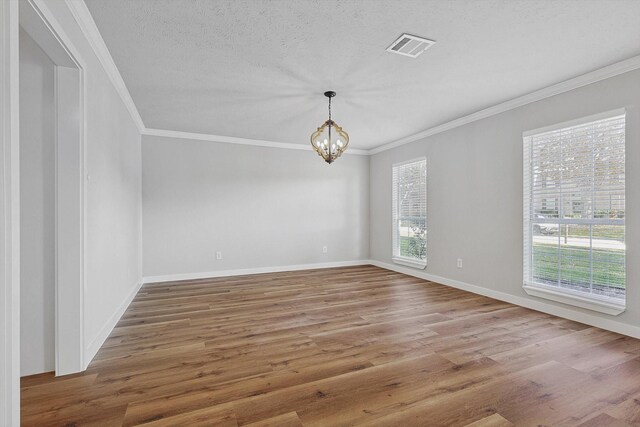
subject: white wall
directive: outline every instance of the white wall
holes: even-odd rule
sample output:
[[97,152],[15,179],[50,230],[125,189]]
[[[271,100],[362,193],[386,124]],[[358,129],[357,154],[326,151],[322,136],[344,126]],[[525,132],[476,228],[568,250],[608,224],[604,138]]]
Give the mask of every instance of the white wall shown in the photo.
[[[554,306],[558,304],[528,296],[522,289],[523,250],[522,245],[523,201],[522,132],[528,130],[622,107],[627,108],[627,177],[627,311],[613,319],[626,325],[640,326],[640,265],[637,261],[640,256],[640,137],[640,70],[636,70],[533,103],[432,136],[425,139],[371,156],[370,173],[371,204],[370,249],[372,259],[391,264],[391,168],[393,163],[423,156],[427,156],[428,202],[428,263],[425,273],[477,286],[503,295],[521,297],[524,301],[547,302]],[[571,307],[574,312],[612,319],[608,316]],[[456,258],[463,258],[463,270],[456,267]]]
[[44,5],[72,44],[85,65],[84,74],[86,81],[86,176],[91,178],[86,181],[86,245],[85,249],[86,281],[84,288],[84,343],[85,361],[89,361],[106,338],[141,282],[142,255],[141,250],[141,144],[139,131],[126,107],[65,2],[56,0],[41,0],[37,3]]
[[[143,136],[143,171],[144,277],[161,276],[304,264],[359,260],[368,259],[369,206],[368,171],[369,160],[366,156],[345,155],[329,166],[312,151],[284,149],[149,136]],[[216,251],[223,251],[223,260],[216,260]],[[328,246],[328,253],[322,253],[323,245]]]
[[55,268],[54,211],[55,155],[54,64],[33,40],[21,29],[20,34],[20,148],[21,262],[21,376],[55,370],[54,340],[54,280]]

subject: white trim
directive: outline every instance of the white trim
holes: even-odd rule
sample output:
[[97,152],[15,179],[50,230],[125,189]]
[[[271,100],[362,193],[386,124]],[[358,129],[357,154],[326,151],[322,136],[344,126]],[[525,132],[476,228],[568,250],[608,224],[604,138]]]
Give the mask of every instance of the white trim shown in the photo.
[[463,290],[538,311],[614,332],[640,339],[640,327],[621,322],[611,319],[561,306],[551,304],[534,299],[513,295],[460,281],[446,278],[419,271],[398,266],[375,260],[370,260],[369,264],[382,268]]
[[476,112],[471,114],[386,144],[381,145],[368,151],[370,155],[376,154],[397,147],[440,133],[489,117],[553,96],[640,68],[640,55],[588,73],[513,99]]
[[611,119],[626,115],[626,108],[619,108],[614,110],[604,112],[559,123],[523,132],[523,138],[555,131],[562,129],[581,125],[596,121],[607,119]]
[[408,258],[398,257],[393,257],[392,259],[395,264],[398,264],[410,267],[424,270],[425,269],[427,264],[426,261],[419,261],[415,260],[415,261]]
[[96,336],[88,345],[86,349],[83,370],[86,370],[89,364],[93,359],[113,330],[122,316],[125,312],[136,295],[144,283],[140,280],[133,288],[129,295],[123,301],[118,308],[113,314],[105,323]]
[[[77,182],[72,183],[78,185],[78,216],[79,258],[77,262],[78,274],[77,289],[65,289],[65,296],[77,290],[78,294],[77,320],[79,323],[75,342],[68,341],[60,343],[61,330],[69,331],[69,323],[59,325],[60,317],[68,318],[69,308],[60,309],[60,299],[58,295],[60,290],[58,250],[56,248],[55,265],[55,367],[56,375],[61,375],[78,372],[84,370],[84,326],[85,322],[84,313],[84,289],[86,281],[85,255],[86,239],[86,187],[84,178],[86,165],[86,143],[87,139],[86,130],[86,96],[87,92],[86,83],[86,63],[64,29],[46,4],[44,0],[27,0],[26,2],[40,19],[39,24],[43,25],[51,36],[55,39],[55,43],[63,49],[78,73],[78,95],[79,125],[77,146],[78,152],[78,169],[74,171],[77,175]],[[55,124],[55,193],[54,197],[55,211],[55,242],[59,241],[58,235],[59,219],[58,211],[60,206],[58,198],[60,189],[58,181],[59,170],[58,165],[59,146],[58,141],[58,78],[57,71],[59,66],[69,67],[69,63],[64,65],[56,64],[55,71],[56,113]],[[73,344],[77,345],[76,351],[72,351]],[[71,287],[74,283],[63,281]]]
[[594,298],[589,298],[572,293],[564,292],[533,284],[526,284],[522,287],[528,295],[551,300],[565,304],[579,307],[611,315],[616,316],[625,311],[626,307],[624,304],[619,304],[612,301],[610,302]]
[[245,269],[226,270],[192,273],[151,276],[143,277],[143,284],[177,281],[192,280],[221,277],[258,274],[280,272],[331,268],[353,266],[366,265],[371,262],[368,260],[354,260],[352,261],[345,261],[321,263],[299,264],[295,265],[268,267],[251,268]]
[[27,2],[38,16],[49,32],[56,40],[59,45],[64,49],[70,60],[74,62],[76,67],[84,70],[87,68],[85,63],[79,52],[62,26],[51,11],[44,0],[27,0]]
[[9,427],[20,426],[20,220],[19,173],[19,1],[1,1],[0,8],[0,175],[2,176],[0,188],[0,425]]
[[104,70],[126,107],[139,131],[142,132],[145,128],[143,121],[118,69],[91,15],[84,1],[82,0],[65,0],[65,2],[79,26],[82,32],[95,53]]
[[[207,134],[167,130],[145,128],[141,132],[142,135],[155,136],[171,138],[197,140],[245,145],[249,145],[276,148],[303,150],[312,150],[311,144],[305,144],[289,143],[241,138],[235,137]],[[370,153],[366,150],[348,148],[343,154],[366,155]]]
[[422,156],[415,158],[399,162],[395,163],[392,164],[392,168],[398,167],[401,166],[412,163],[419,162],[424,160],[425,161],[427,160],[426,156]]
[[[60,215],[58,211],[59,201],[59,196],[58,192],[59,184],[59,163],[58,159],[59,133],[59,105],[58,101],[59,97],[59,80],[58,75],[59,71],[58,66],[54,64],[54,144],[53,142],[54,150],[54,214],[54,303],[54,373],[61,372],[60,366],[61,356],[60,334],[59,303],[60,300],[59,295],[59,251],[57,246],[59,241],[59,230],[58,223]],[[28,3],[35,9],[35,5],[28,0]],[[42,22],[47,22],[43,18]],[[80,350],[82,355],[82,347]]]

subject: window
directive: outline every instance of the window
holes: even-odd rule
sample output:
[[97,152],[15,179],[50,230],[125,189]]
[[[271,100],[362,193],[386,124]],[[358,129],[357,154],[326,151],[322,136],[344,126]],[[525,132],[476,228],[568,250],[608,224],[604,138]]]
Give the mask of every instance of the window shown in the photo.
[[539,130],[527,132],[523,135],[524,145],[524,289],[530,294],[611,314],[620,314],[625,308],[625,113],[623,109]]
[[393,165],[392,192],[393,252],[393,260],[397,263],[420,268],[426,268],[426,235],[427,231],[426,214],[426,159],[422,158],[399,164]]

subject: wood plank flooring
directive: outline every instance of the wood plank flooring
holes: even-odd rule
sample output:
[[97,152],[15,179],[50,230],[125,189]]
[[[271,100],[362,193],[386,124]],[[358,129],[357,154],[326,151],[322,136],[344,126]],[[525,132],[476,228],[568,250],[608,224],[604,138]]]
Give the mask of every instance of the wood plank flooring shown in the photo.
[[640,425],[640,341],[620,335],[379,268],[364,266],[144,285],[86,372],[59,378],[46,374],[22,379],[22,421],[24,426],[191,426],[425,426],[603,426]]

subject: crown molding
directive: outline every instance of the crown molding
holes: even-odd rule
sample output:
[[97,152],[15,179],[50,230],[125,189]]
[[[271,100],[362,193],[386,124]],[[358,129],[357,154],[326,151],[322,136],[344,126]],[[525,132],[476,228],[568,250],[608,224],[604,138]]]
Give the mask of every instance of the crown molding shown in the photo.
[[[302,150],[311,150],[311,146],[306,144],[287,143],[243,138],[206,134],[167,130],[145,128],[141,132],[142,135],[184,139],[207,141],[222,143],[228,143],[244,145],[249,145],[276,148]],[[369,155],[369,151],[367,150],[349,148],[343,154],[362,155]]]
[[[84,1],[85,0],[64,0],[95,53],[142,135],[147,135],[207,141],[279,148],[309,150],[309,145],[259,140],[226,136],[146,128],[134,102]],[[397,140],[367,150],[363,149],[350,149],[344,154],[372,155],[385,151],[483,119],[553,96],[640,68],[640,55],[625,60],[507,101]]]
[[493,106],[420,132],[374,148],[368,151],[370,155],[376,154],[394,148],[440,133],[486,118],[544,99],[609,78],[640,68],[640,55],[579,76],[502,103]]
[[[362,149],[348,149],[344,154],[372,155],[398,147],[440,133],[532,103],[547,98],[640,68],[640,55],[628,59],[530,93],[476,112],[386,144],[368,150]],[[140,132],[145,135],[228,143],[290,149],[311,150],[309,146],[301,144],[287,143],[205,134],[145,128]]]
[[118,69],[84,1],[85,0],[65,0],[66,4],[81,30],[103,67],[106,73],[126,107],[139,131],[142,132],[145,128],[143,121]]

